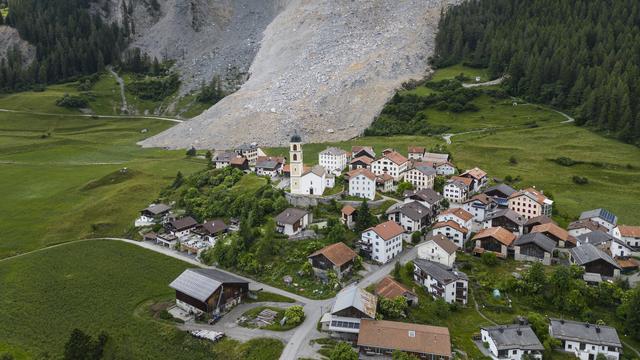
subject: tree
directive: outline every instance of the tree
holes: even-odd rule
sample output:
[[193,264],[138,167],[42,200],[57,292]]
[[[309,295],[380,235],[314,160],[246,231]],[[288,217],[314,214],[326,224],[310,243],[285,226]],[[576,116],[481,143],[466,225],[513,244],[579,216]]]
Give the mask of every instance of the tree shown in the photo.
[[439,193],[443,193],[444,187],[444,186],[446,183],[447,179],[443,176],[436,176],[436,177],[434,181],[434,190]]
[[357,352],[347,343],[343,342],[339,342],[330,353],[329,358],[331,360],[358,360],[359,356]]
[[492,267],[496,265],[497,265],[497,258],[494,252],[484,252],[481,257],[482,262],[486,265]]
[[640,286],[626,292],[622,303],[619,310],[624,320],[624,326],[627,333],[635,339],[640,340]]
[[539,294],[543,291],[546,284],[546,277],[544,267],[540,262],[534,262],[524,276],[524,282],[529,294],[535,295]]
[[295,306],[291,306],[286,309],[284,315],[287,319],[287,323],[294,325],[300,324],[304,319],[305,315],[303,307],[299,305],[293,305]]
[[102,333],[99,335],[97,340],[95,340],[89,335],[78,329],[74,329],[71,333],[69,339],[65,345],[64,350],[64,360],[97,360],[102,358],[103,350],[108,338],[106,334]]
[[418,231],[412,233],[411,240],[413,244],[417,244],[421,241],[422,237],[422,233]]
[[379,299],[379,310],[382,315],[386,318],[397,319],[404,316],[406,310],[408,306],[406,298],[399,296],[394,298],[390,299],[383,297]]
[[414,188],[412,183],[404,181],[402,181],[397,185],[397,189],[396,192],[398,195],[399,196],[403,196],[404,192],[409,190],[413,190]]
[[197,152],[195,148],[194,147],[190,147],[186,152],[186,155],[190,157],[196,156]]
[[180,187],[184,182],[184,178],[183,174],[179,171],[178,171],[174,180],[171,186],[172,189],[176,189]]
[[368,204],[366,200],[364,200],[356,213],[355,228],[357,232],[361,232],[367,229],[372,226],[376,223],[375,217],[371,213]]

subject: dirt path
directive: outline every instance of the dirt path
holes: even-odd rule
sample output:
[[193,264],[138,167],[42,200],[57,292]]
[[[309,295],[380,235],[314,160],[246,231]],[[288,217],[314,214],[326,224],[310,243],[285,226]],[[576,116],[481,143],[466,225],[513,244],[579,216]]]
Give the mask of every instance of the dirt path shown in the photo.
[[84,118],[107,119],[149,119],[167,121],[178,123],[182,123],[184,121],[178,119],[165,117],[149,116],[125,115],[104,115],[82,114],[61,114],[41,112],[29,111],[16,110],[8,109],[0,109],[0,112],[23,114],[45,116],[68,117],[80,117]]
[[466,84],[468,83],[464,83],[461,85],[465,88],[471,88],[485,86],[497,85],[501,84],[504,80],[505,76],[500,77],[500,78],[485,82],[481,83],[472,83]]
[[128,106],[126,97],[125,92],[125,83],[123,79],[115,72],[111,66],[110,66],[106,68],[116,80],[118,84],[120,89],[121,99],[121,105],[122,103],[120,110],[122,114],[128,114]]

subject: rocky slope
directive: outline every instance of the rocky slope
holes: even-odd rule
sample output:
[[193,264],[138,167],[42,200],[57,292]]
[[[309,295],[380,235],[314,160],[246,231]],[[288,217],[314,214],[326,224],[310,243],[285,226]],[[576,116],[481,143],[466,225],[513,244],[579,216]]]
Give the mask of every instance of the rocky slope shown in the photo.
[[8,26],[0,26],[0,59],[5,58],[7,54],[7,52],[15,46],[19,46],[18,47],[23,58],[23,65],[28,65],[34,58],[35,60],[36,51],[35,47],[26,41],[21,38],[17,30]]
[[359,135],[371,122],[394,92],[405,80],[422,78],[428,70],[427,58],[432,54],[436,29],[442,7],[456,0],[435,0],[292,0],[267,27],[259,50],[250,69],[250,78],[239,91],[227,97],[200,116],[141,142],[144,147],[186,148],[193,145],[198,148],[227,148],[243,142],[255,142],[268,146],[283,145],[294,131],[301,133],[306,143],[349,139]]

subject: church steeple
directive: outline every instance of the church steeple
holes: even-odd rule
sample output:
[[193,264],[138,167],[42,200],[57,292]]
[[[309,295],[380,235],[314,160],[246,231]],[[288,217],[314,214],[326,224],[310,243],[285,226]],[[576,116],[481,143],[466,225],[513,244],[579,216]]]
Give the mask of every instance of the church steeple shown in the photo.
[[303,171],[303,159],[302,140],[300,135],[296,132],[291,138],[290,143],[290,155],[289,159],[290,165],[290,190],[292,194],[301,194],[301,179]]

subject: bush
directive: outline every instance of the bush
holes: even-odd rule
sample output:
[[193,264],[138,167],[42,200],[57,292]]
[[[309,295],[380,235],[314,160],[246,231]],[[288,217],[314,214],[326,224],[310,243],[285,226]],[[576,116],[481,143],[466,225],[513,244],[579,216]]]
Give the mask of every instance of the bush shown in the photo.
[[581,185],[585,185],[589,183],[588,178],[580,176],[574,176],[573,175],[572,180],[575,184]]
[[566,157],[562,156],[564,157],[559,157],[555,159],[551,160],[553,161],[559,165],[569,167],[582,163],[581,161],[577,161],[572,159],[568,157]]
[[298,305],[294,305],[286,309],[284,315],[287,319],[287,323],[291,325],[296,325],[302,323],[305,317],[304,311],[302,306]]
[[164,77],[147,77],[141,80],[134,81],[129,85],[127,87],[127,91],[135,95],[144,100],[161,101],[172,94],[178,89],[180,82],[178,75],[174,73]]
[[518,164],[518,161],[516,157],[512,155],[509,159],[509,163],[512,165],[514,165]]
[[61,107],[70,108],[85,108],[89,105],[88,104],[87,100],[82,97],[78,96],[73,96],[66,94],[61,98],[57,100],[56,101],[56,105]]
[[483,263],[484,264],[491,267],[497,265],[497,258],[495,253],[491,252],[485,252],[484,254],[483,252],[481,259]]

